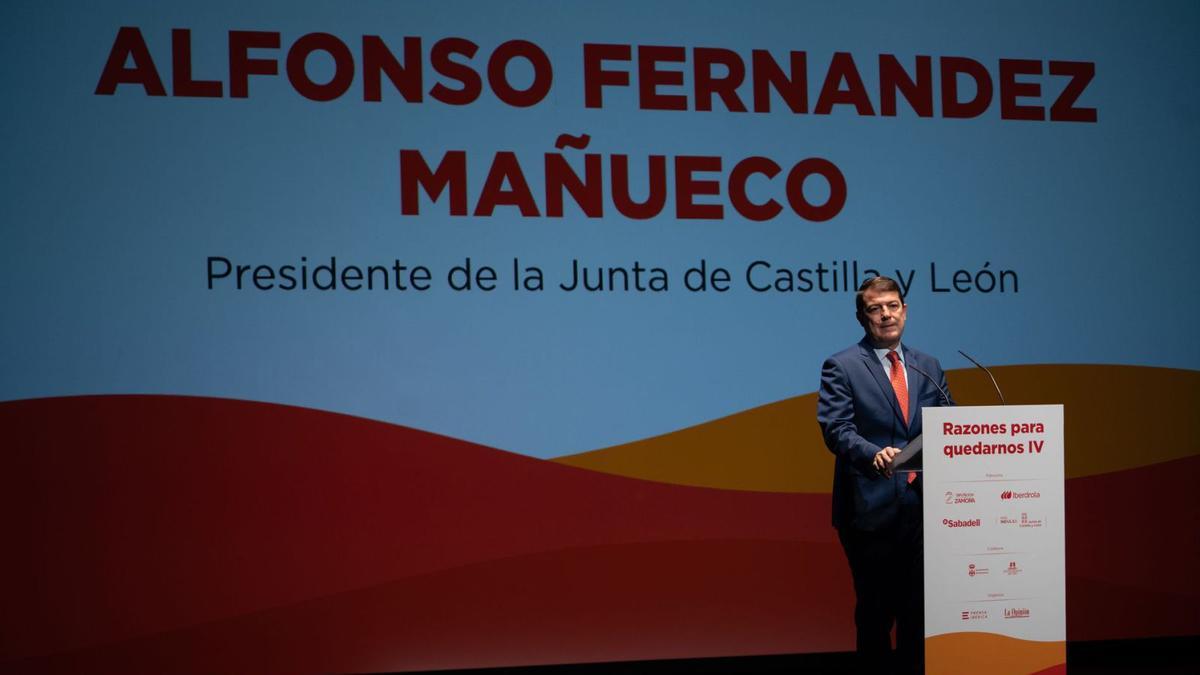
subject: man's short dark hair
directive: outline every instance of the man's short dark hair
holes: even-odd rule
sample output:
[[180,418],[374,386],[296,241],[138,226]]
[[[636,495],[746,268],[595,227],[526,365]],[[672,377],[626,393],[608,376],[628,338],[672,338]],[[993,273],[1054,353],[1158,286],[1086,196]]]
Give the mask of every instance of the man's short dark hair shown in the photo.
[[856,313],[862,315],[865,309],[864,293],[868,290],[873,290],[877,292],[895,292],[899,295],[902,305],[904,302],[904,294],[898,282],[889,277],[883,276],[876,276],[863,281],[856,293]]

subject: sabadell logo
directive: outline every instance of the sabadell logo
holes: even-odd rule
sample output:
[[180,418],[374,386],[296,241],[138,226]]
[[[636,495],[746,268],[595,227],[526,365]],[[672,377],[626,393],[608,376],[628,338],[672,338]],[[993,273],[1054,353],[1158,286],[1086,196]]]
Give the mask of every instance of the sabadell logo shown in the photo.
[[981,519],[975,519],[968,520],[958,519],[942,519],[943,525],[951,528],[966,527],[979,527],[981,523]]

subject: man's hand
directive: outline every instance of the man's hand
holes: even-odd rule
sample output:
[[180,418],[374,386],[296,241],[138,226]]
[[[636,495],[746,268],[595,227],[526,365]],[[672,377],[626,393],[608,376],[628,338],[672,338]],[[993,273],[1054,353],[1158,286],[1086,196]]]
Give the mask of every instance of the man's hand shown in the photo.
[[892,477],[892,462],[894,457],[901,452],[898,448],[888,446],[882,449],[874,456],[873,465],[876,470],[888,477]]

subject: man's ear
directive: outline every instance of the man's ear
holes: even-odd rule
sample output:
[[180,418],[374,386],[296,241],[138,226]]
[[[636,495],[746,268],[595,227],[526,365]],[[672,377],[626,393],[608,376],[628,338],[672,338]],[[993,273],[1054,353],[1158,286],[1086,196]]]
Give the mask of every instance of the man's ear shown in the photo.
[[860,311],[856,311],[855,316],[861,327],[865,328],[867,327],[867,323],[865,315]]

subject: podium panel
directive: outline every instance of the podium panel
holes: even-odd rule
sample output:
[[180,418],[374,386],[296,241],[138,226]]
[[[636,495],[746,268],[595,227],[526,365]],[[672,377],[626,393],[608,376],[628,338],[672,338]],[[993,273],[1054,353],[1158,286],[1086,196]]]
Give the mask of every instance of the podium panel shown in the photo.
[[1063,406],[1057,405],[924,408],[924,507],[926,672],[932,675],[970,672],[976,675],[1065,672],[1066,652]]

